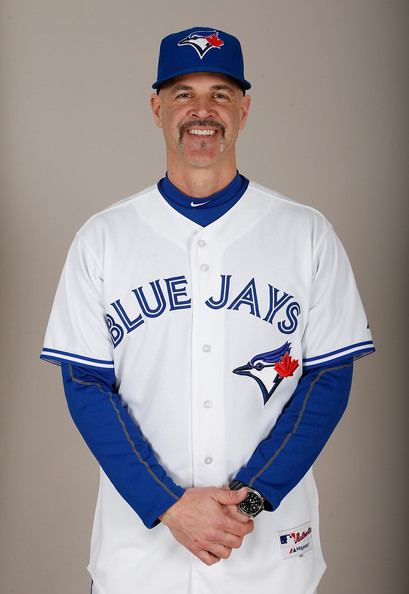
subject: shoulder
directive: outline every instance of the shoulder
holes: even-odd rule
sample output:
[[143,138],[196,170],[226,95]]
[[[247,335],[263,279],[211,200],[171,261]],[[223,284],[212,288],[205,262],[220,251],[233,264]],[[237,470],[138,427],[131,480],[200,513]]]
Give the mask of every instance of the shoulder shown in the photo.
[[251,198],[256,200],[268,206],[268,213],[275,225],[283,225],[299,232],[304,235],[306,233],[313,234],[317,236],[324,236],[328,233],[333,232],[332,225],[324,215],[318,210],[306,204],[300,202],[292,197],[286,196],[274,190],[265,187],[251,180],[248,191],[251,193]]
[[157,199],[159,195],[156,185],[153,185],[137,193],[131,195],[112,204],[106,208],[92,215],[82,226],[77,233],[80,233],[89,228],[95,227],[99,225],[108,224],[112,223],[117,220],[125,220],[134,213],[143,209],[148,202]]
[[76,240],[93,243],[106,236],[112,234],[117,234],[130,228],[135,228],[136,223],[142,219],[144,213],[152,207],[152,203],[156,201],[160,201],[160,195],[155,184],[137,193],[131,195],[114,203],[106,208],[96,213],[86,220],[76,233]]

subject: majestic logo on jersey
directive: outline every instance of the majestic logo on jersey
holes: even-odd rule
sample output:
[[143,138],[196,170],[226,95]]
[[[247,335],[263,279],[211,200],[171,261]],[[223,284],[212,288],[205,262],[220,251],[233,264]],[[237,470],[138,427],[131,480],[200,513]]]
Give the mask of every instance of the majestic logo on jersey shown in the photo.
[[212,31],[196,31],[192,33],[188,36],[178,42],[178,46],[189,45],[195,49],[202,60],[206,53],[212,49],[220,49],[224,44],[223,40],[219,38],[219,33],[214,30]]
[[265,405],[283,380],[284,379],[293,375],[295,371],[299,366],[298,360],[290,357],[291,345],[288,341],[280,347],[271,351],[255,355],[248,363],[233,370],[233,374],[244,375],[253,378],[258,384],[262,393],[264,404]]

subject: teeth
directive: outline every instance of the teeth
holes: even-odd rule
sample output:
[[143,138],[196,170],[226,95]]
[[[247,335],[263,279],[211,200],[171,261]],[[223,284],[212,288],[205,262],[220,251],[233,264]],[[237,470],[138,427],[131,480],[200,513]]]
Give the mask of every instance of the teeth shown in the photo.
[[211,136],[215,134],[216,132],[215,130],[211,130],[195,129],[190,129],[188,132],[193,135],[203,135]]

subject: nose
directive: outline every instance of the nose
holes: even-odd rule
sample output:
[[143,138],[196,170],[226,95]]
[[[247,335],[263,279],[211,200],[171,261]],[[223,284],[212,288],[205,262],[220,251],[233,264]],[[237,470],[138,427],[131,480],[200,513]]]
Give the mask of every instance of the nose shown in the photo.
[[190,114],[192,118],[204,119],[214,117],[215,113],[214,105],[212,105],[208,98],[196,98],[194,105],[191,106]]

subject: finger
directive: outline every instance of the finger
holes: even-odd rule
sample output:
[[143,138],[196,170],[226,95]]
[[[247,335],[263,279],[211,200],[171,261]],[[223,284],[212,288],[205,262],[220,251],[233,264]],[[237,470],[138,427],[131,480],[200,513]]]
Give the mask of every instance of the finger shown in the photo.
[[223,544],[231,549],[239,549],[243,541],[243,537],[239,536],[229,533],[225,533],[223,540]]
[[219,489],[215,489],[213,495],[216,500],[220,503],[224,505],[236,505],[243,501],[247,495],[248,491],[247,487],[243,487],[238,490],[228,490],[220,488]]
[[224,509],[227,514],[234,520],[244,524],[252,523],[252,520],[245,514],[240,511],[237,505],[233,505],[231,506],[225,506]]
[[208,552],[220,559],[226,559],[230,556],[232,551],[231,547],[225,546],[223,544],[217,543],[210,543],[208,547]]
[[194,554],[204,563],[209,566],[214,564],[220,561],[221,559],[208,551],[202,550]]
[[[223,528],[225,532],[229,533],[242,538],[246,535],[252,532],[254,525],[253,521],[247,517],[245,522],[243,522],[238,518],[234,515],[226,514]],[[239,515],[245,515],[240,513],[242,512],[237,512]]]

